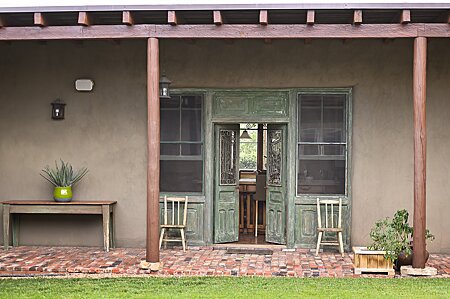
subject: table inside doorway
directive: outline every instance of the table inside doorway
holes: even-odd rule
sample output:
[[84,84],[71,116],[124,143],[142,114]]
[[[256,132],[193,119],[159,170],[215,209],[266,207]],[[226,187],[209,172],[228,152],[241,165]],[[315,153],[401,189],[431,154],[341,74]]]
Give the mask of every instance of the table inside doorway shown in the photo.
[[9,239],[10,225],[12,225],[12,232],[13,246],[18,246],[18,223],[17,214],[52,214],[97,215],[102,215],[103,231],[103,241],[105,251],[109,251],[110,247],[114,247],[113,207],[118,201],[78,201],[66,202],[44,201],[18,201],[9,201],[3,202],[3,218],[4,244],[5,250],[8,250],[9,244]]
[[[258,205],[258,201],[255,201],[255,210],[252,214],[251,210],[252,202],[251,197],[256,194],[256,178],[240,178],[239,183],[240,201],[240,205],[239,209],[240,213],[240,223],[239,227],[241,232],[247,231],[248,232],[255,232],[256,237],[258,228],[261,229],[265,229],[265,206],[263,202],[263,223],[258,225],[258,211],[257,213]],[[245,205],[245,211],[243,210]],[[255,230],[255,224],[257,225]]]

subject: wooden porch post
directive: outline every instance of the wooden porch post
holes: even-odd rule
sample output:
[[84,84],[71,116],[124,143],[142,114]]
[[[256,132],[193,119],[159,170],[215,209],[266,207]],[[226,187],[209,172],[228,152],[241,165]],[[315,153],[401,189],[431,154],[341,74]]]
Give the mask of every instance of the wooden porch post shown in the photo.
[[427,38],[423,37],[416,37],[414,41],[413,88],[414,116],[414,214],[413,225],[414,229],[413,238],[413,268],[425,268],[425,254],[426,246],[425,241],[426,219],[426,70],[427,48]]
[[146,247],[146,261],[153,263],[159,262],[159,192],[160,170],[160,109],[159,86],[159,44],[157,38],[149,38],[147,48],[147,114],[148,119],[147,126],[148,135],[147,180],[147,224]]

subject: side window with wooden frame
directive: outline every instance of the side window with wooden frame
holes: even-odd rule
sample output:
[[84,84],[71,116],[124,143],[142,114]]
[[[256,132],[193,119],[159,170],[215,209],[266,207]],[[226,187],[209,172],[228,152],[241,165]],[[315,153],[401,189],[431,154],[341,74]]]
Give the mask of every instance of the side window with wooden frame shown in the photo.
[[349,97],[348,93],[300,93],[298,96],[298,117],[297,152],[298,156],[297,163],[297,195],[347,195],[348,185],[347,175],[348,155],[348,113]]
[[199,94],[190,94],[188,95],[172,95],[170,99],[161,99],[161,139],[160,148],[161,152],[160,165],[160,192],[168,192],[199,193],[203,192],[203,154],[204,150],[203,135],[203,95]]

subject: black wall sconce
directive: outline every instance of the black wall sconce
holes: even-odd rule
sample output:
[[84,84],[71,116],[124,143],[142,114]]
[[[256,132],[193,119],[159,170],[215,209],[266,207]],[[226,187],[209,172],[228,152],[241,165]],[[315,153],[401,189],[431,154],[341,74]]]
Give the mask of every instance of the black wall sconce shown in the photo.
[[170,93],[169,86],[171,83],[171,81],[167,78],[165,74],[163,72],[162,78],[161,76],[159,84],[160,90],[160,99],[170,99]]
[[65,105],[67,105],[58,99],[51,103],[52,107],[52,119],[55,120],[63,120],[65,116]]

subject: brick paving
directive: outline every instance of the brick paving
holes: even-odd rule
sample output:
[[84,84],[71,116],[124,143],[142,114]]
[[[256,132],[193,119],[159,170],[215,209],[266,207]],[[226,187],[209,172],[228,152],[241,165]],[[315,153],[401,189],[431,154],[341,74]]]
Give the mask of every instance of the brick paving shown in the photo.
[[[278,248],[270,248],[274,251],[272,255],[226,253],[226,248],[220,247],[190,247],[187,253],[178,248],[161,250],[161,259],[164,268],[158,272],[153,272],[139,269],[140,261],[145,259],[145,248],[115,248],[108,253],[99,248],[85,247],[53,247],[19,246],[6,251],[0,248],[0,276],[23,275],[74,275],[79,274],[140,275],[169,276],[273,276],[308,277],[388,277],[384,275],[357,275],[353,274],[352,254],[346,254],[343,258],[339,253],[325,252],[316,257],[310,250],[300,249],[289,251]],[[438,277],[445,277],[450,278],[450,255],[431,254],[428,265],[438,269]]]

